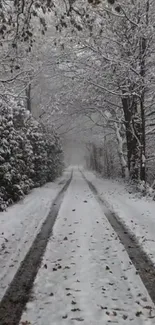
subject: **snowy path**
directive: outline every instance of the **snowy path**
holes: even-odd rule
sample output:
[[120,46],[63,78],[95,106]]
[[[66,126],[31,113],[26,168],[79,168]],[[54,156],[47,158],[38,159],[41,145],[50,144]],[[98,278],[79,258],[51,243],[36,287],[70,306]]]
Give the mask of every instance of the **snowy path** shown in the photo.
[[139,244],[143,247],[143,249],[150,258],[155,266],[155,201],[150,201],[144,197],[145,198],[139,198],[133,194],[129,194],[125,187],[125,185],[112,180],[107,180],[103,179],[99,176],[94,175],[92,172],[84,171],[84,174],[89,181],[95,186],[98,192],[100,197],[105,201],[108,208],[115,213],[118,217],[127,227],[132,234],[135,235],[138,240]]
[[70,172],[69,170],[65,172],[63,177],[59,179],[54,183],[49,183],[44,186],[40,188],[35,189],[20,202],[8,208],[6,212],[0,213],[0,300],[1,300],[9,284],[12,280],[21,262],[30,248],[32,243],[40,229],[43,222],[46,218],[50,210],[51,205],[56,196],[63,186],[63,185],[70,176]]
[[63,202],[60,209],[58,217],[53,230],[53,234],[47,246],[46,252],[43,259],[42,264],[35,281],[31,298],[21,319],[21,325],[65,325],[77,324],[81,322],[85,325],[89,325],[128,324],[141,325],[145,324],[150,325],[154,324],[154,306],[142,282],[117,236],[104,214],[102,208],[96,200],[79,171],[74,171],[74,176],[72,182],[67,191]]

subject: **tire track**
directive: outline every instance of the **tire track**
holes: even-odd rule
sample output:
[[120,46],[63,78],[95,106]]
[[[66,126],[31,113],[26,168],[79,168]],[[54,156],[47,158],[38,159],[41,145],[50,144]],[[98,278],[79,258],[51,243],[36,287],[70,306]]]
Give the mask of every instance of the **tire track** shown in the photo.
[[140,277],[148,292],[154,304],[155,302],[155,267],[148,255],[144,252],[137,239],[121,221],[118,216],[107,208],[107,202],[102,199],[99,194],[96,188],[85,176],[82,172],[81,173],[83,177],[87,183],[90,189],[93,193],[98,201],[102,206],[105,214],[109,222],[119,237],[119,238],[121,242],[125,248]]
[[37,235],[30,249],[26,255],[14,277],[12,281],[0,303],[0,325],[18,325],[23,311],[25,306],[28,301],[35,277],[41,264],[42,258],[43,255],[52,232],[53,226],[59,211],[62,202],[66,191],[69,186],[72,179],[72,172],[69,179],[63,187],[55,199],[52,205],[49,213],[46,219],[42,225],[40,232]]

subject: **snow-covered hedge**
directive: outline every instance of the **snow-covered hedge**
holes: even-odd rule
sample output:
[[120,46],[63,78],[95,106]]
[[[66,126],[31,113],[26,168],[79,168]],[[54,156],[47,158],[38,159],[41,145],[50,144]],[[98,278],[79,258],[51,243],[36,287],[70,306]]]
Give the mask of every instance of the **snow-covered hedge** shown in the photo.
[[8,205],[20,199],[25,194],[26,194],[34,187],[42,185],[47,182],[52,180],[62,173],[63,166],[63,154],[59,139],[54,130],[47,131],[45,127],[33,118],[31,114],[27,112],[21,102],[17,102],[16,100],[6,97],[4,98],[0,98],[0,211],[4,210]]

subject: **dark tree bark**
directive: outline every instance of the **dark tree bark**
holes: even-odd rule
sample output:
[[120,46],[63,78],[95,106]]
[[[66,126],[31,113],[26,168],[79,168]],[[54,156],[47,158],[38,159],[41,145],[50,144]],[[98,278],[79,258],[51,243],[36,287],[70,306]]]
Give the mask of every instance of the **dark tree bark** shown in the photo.
[[123,109],[125,120],[126,137],[127,147],[127,156],[128,168],[130,172],[131,161],[132,149],[131,141],[132,139],[131,126],[131,111],[130,98],[128,97],[123,97],[122,100]]
[[31,84],[29,84],[26,89],[26,104],[27,110],[31,112]]
[[132,97],[128,96],[122,98],[123,109],[125,120],[126,137],[127,145],[127,153],[128,167],[130,175],[130,178],[134,180],[138,180],[140,173],[139,173],[141,158],[140,160],[141,144],[141,117],[139,114],[137,107],[137,99],[136,97],[131,95],[131,96]]
[[[140,40],[140,52],[139,56],[140,64],[140,73],[142,86],[140,87],[142,88],[141,91],[140,106],[141,118],[141,154],[140,173],[140,179],[145,181],[146,179],[146,166],[145,161],[146,149],[146,145],[145,126],[145,80],[146,72],[145,59],[147,45],[147,41],[145,37],[142,37]],[[149,1],[147,2],[146,15],[146,22],[148,25],[148,17],[149,5]]]

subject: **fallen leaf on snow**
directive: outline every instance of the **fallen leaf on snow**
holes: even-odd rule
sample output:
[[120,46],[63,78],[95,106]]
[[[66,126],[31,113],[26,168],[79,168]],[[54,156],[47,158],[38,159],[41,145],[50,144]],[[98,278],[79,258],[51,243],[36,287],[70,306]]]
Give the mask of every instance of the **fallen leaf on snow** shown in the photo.
[[137,311],[135,315],[137,316],[135,317],[140,317],[141,314],[142,316],[142,311]]
[[82,311],[78,308],[74,308],[70,310],[73,312],[80,311]]
[[84,319],[80,317],[75,317],[77,318],[71,318],[71,320],[82,321],[80,322],[84,321]]
[[65,315],[61,317],[64,319],[67,319],[68,315]]
[[71,304],[74,305],[76,304],[76,302],[72,300]]

